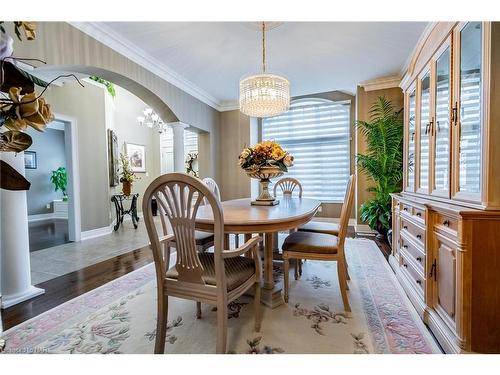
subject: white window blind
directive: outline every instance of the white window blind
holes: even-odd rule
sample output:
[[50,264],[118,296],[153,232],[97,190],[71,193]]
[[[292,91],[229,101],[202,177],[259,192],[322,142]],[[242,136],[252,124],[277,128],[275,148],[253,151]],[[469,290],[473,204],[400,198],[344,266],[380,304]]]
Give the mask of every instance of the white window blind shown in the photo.
[[283,148],[289,152],[295,157],[294,166],[289,169],[287,176],[298,179],[302,184],[304,197],[317,199],[326,202],[342,202],[350,171],[350,102],[334,102],[323,99],[303,99],[292,102],[289,111],[282,115],[262,120],[262,140],[273,140],[281,144]]

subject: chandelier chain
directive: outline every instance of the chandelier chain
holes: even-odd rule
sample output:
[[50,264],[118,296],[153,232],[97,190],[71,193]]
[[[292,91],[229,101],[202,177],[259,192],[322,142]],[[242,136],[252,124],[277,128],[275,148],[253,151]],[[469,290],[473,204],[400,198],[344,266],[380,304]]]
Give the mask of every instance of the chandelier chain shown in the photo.
[[265,22],[262,22],[262,57],[263,71],[265,74],[266,70],[266,64],[265,59],[266,55],[265,42]]

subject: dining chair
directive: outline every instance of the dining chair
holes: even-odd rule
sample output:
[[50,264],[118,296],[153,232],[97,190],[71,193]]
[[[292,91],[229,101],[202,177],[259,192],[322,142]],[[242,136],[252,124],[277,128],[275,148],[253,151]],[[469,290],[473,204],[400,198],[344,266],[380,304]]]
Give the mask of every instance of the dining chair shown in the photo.
[[[217,336],[216,353],[226,353],[228,309],[227,305],[250,289],[254,287],[255,331],[259,331],[261,318],[260,307],[260,296],[261,262],[257,249],[261,238],[257,236],[253,237],[238,248],[231,250],[223,249],[224,224],[223,213],[220,202],[204,183],[198,179],[183,173],[168,173],[157,178],[147,187],[143,201],[143,215],[153,254],[156,272],[157,288],[157,325],[154,353],[164,353],[167,325],[169,296],[197,301],[197,317],[201,318],[199,307],[202,302],[217,306]],[[214,220],[214,253],[198,252],[195,241],[195,221],[198,209],[205,197],[212,209]],[[153,219],[150,202],[155,198],[171,224],[173,233],[160,235]],[[176,253],[176,264],[170,267],[170,254],[164,254],[161,248],[173,240],[177,242]],[[249,252],[253,255],[250,257],[241,256]]]
[[[209,177],[207,177],[202,180],[205,183],[218,199],[220,202],[221,198],[220,190],[215,180]],[[238,247],[239,245],[239,234],[234,234],[235,246]],[[229,245],[229,236],[227,233],[225,236],[225,243]],[[205,198],[203,204],[208,204],[207,200]]]
[[[302,198],[303,189],[301,184],[296,178],[287,177],[279,180],[275,183],[273,191],[275,198],[277,194],[277,190],[279,187],[284,197],[293,197],[293,192],[297,189],[299,199]],[[302,259],[296,259],[294,271],[296,281],[302,274]],[[289,233],[292,233],[298,229],[294,228],[289,231]],[[277,243],[277,238],[275,240]]]
[[342,206],[338,236],[329,234],[300,231],[295,232],[289,235],[285,240],[283,246],[284,274],[284,300],[288,304],[289,296],[289,259],[303,259],[329,261],[336,261],[339,284],[345,311],[350,312],[351,310],[347,295],[347,265],[345,257],[345,241],[349,219],[352,208],[354,194],[355,176],[351,175],[349,178],[346,191],[346,198]]

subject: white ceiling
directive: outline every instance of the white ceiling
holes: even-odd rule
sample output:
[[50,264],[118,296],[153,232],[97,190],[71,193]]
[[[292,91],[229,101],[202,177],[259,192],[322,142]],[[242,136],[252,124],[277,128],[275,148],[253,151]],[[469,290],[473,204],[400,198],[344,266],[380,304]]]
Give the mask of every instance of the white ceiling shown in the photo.
[[[261,35],[253,23],[236,22],[95,22],[72,24],[113,48],[167,76],[171,82],[218,109],[232,107],[238,98],[238,86],[240,78],[245,75],[259,72],[261,68]],[[336,90],[354,93],[359,83],[385,76],[400,75],[411,53],[427,24],[423,22],[286,22],[266,33],[268,71],[283,74],[290,80],[293,96]]]

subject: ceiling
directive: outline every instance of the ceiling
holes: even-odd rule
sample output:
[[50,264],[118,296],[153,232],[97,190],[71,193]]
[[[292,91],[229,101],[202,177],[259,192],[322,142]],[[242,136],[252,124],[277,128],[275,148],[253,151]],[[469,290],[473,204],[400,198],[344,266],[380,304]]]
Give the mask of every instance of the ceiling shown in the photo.
[[[95,22],[72,24],[148,68],[217,109],[233,109],[238,98],[239,80],[246,75],[261,71],[261,35],[255,23],[241,22]],[[291,81],[291,91],[293,96],[336,90],[354,93],[359,83],[385,76],[400,75],[427,24],[423,22],[285,22],[266,33],[267,71],[285,75]]]

